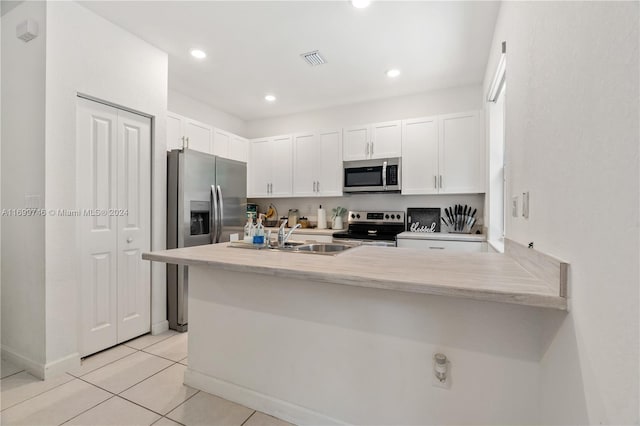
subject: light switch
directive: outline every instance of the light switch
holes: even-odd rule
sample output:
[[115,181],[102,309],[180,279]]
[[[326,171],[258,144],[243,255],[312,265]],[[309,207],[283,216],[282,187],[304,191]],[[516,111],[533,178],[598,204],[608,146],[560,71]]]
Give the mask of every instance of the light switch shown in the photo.
[[512,196],[512,217],[517,218],[518,216],[518,203],[519,201],[518,196],[514,196],[513,198]]

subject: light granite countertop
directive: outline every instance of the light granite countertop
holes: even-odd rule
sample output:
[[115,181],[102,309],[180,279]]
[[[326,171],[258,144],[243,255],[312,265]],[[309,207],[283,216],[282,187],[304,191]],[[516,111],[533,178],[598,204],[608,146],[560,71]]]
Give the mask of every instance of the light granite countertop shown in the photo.
[[[334,233],[344,231],[344,230],[327,229],[307,228],[297,228],[292,234],[307,234],[326,235],[330,236]],[[271,230],[274,235],[278,231],[279,227],[265,227],[265,230]],[[287,232],[291,229],[290,228],[286,228]]]
[[510,256],[496,253],[467,253],[429,252],[407,248],[368,246],[359,246],[333,256],[304,253],[293,253],[267,249],[253,250],[230,247],[228,243],[143,253],[143,259],[176,264],[204,266],[231,271],[271,275],[310,281],[464,298],[567,310],[566,298],[562,297],[548,284],[526,270]]
[[486,242],[486,234],[474,234],[452,233],[435,232],[431,233],[417,232],[410,232],[406,231],[401,233],[396,237],[399,239],[432,240],[456,241],[479,242]]

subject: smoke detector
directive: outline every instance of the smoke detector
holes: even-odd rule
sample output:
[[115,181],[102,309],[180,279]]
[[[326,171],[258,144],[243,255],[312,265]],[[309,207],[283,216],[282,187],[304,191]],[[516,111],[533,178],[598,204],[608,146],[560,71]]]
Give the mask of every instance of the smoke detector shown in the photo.
[[324,64],[327,62],[321,55],[318,50],[315,50],[315,51],[304,53],[300,55],[308,64],[312,66],[316,66]]
[[38,35],[38,24],[35,20],[31,19],[27,19],[16,26],[16,36],[25,42],[27,42],[37,37]]

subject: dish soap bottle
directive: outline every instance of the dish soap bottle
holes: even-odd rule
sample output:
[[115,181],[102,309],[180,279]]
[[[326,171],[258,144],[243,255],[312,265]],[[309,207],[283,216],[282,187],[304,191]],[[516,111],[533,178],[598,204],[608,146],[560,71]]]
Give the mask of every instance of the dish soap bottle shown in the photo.
[[244,227],[244,236],[243,241],[246,243],[252,243],[253,241],[254,227],[253,223],[252,216],[249,212],[247,215],[247,222]]
[[318,210],[317,213],[317,229],[326,229],[327,225],[326,220],[326,212],[322,207],[322,205],[320,205]]
[[264,244],[264,228],[262,224],[262,216],[261,214],[257,221],[257,225],[255,227],[255,231],[253,237],[253,243],[254,245],[263,246]]

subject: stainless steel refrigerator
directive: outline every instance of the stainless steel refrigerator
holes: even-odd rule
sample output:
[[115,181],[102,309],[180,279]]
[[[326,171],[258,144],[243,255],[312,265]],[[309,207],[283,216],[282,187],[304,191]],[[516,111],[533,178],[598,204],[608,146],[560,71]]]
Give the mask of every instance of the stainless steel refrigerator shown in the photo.
[[[245,163],[186,149],[168,151],[167,222],[167,249],[218,243],[229,241],[232,233],[242,234],[246,218],[246,190],[247,172]],[[188,267],[167,264],[167,309],[170,328],[179,331],[188,331]]]

